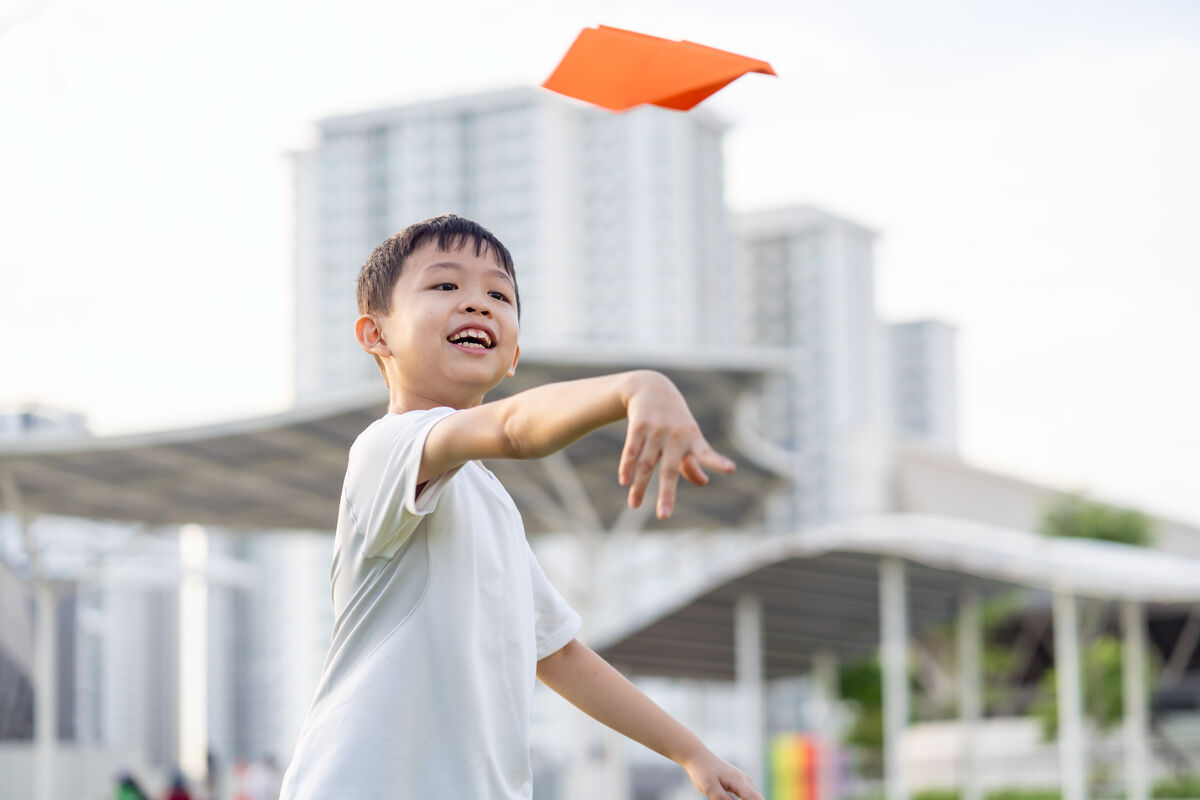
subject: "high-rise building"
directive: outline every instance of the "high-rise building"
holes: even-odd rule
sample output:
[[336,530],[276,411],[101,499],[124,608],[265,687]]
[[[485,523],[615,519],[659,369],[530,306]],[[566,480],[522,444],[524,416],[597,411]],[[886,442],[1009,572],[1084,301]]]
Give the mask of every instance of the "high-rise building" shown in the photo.
[[885,399],[886,381],[883,333],[875,311],[873,246],[877,234],[859,224],[812,207],[796,206],[739,215],[734,221],[737,330],[739,344],[789,347],[794,357],[792,374],[765,389],[758,415],[759,433],[794,453],[796,474],[789,525],[803,527],[887,509],[890,425]]
[[235,685],[236,711],[232,753],[251,758],[271,755],[285,763],[289,759],[317,685],[333,630],[333,612],[328,588],[333,542],[330,534],[289,531],[271,531],[242,537],[234,548],[244,562],[257,569],[259,577],[253,591],[238,591],[233,606],[236,616],[235,650],[240,667]]
[[920,320],[888,325],[889,358],[891,373],[891,400],[896,431],[899,436],[950,451],[957,451],[957,400],[956,329],[946,322],[935,320]]
[[297,396],[306,396],[376,377],[374,361],[360,351],[353,337],[355,274],[376,245],[411,222],[450,211],[473,218],[497,234],[514,255],[522,301],[522,345],[597,343],[690,346],[729,341],[730,247],[723,195],[722,138],[726,124],[703,111],[686,114],[648,107],[617,116],[534,88],[520,88],[327,118],[318,123],[319,137],[314,149],[295,154]]
[[26,404],[13,407],[0,408],[0,439],[12,440],[36,438],[54,438],[88,435],[85,417],[77,412],[66,412],[35,404]]
[[[0,575],[0,663],[0,739],[14,739],[32,736],[34,723],[34,694],[33,677],[34,641],[33,587],[30,571],[30,543],[36,540],[14,514],[0,513]],[[75,586],[61,585],[55,596],[56,646],[60,659],[55,681],[58,701],[56,727],[57,736],[74,738],[78,697],[72,668],[77,649],[77,591]],[[0,408],[0,441],[12,442],[88,435],[85,417],[79,413],[59,411],[35,403]],[[59,538],[70,533],[70,522],[52,519],[42,527]]]

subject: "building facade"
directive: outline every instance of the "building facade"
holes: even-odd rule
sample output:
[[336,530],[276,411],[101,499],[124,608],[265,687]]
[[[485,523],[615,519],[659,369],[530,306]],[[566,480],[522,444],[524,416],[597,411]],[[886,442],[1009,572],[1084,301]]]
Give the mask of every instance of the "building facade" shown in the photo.
[[765,390],[757,417],[760,435],[787,449],[794,455],[795,475],[791,512],[786,518],[785,528],[805,527],[887,509],[891,428],[886,398],[888,390],[883,331],[875,309],[874,256],[875,233],[856,223],[810,206],[796,206],[739,215],[734,222],[737,337],[741,345],[783,345],[792,351],[793,371]]
[[328,118],[319,122],[316,146],[293,156],[295,188],[296,394],[301,398],[376,377],[374,361],[360,351],[353,336],[356,273],[377,244],[412,222],[450,211],[476,219],[500,238],[514,255],[523,306],[522,346],[601,343],[688,346],[720,344],[729,341],[730,245],[723,196],[722,138],[726,125],[711,115],[642,108],[617,116],[529,87]]
[[937,320],[917,320],[891,324],[887,326],[892,390],[891,394],[892,410],[897,436],[949,451],[958,451],[958,420],[956,344],[957,330],[950,324]]

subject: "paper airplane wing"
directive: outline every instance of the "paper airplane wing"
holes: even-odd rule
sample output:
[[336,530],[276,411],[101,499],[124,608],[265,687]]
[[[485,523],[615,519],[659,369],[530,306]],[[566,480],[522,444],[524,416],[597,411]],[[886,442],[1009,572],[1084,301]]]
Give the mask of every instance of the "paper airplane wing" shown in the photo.
[[605,26],[582,31],[550,77],[542,85],[546,88],[617,112],[643,104],[651,104],[678,110],[687,110],[742,75],[752,71],[774,76],[774,71],[767,62],[686,41],[675,41]]

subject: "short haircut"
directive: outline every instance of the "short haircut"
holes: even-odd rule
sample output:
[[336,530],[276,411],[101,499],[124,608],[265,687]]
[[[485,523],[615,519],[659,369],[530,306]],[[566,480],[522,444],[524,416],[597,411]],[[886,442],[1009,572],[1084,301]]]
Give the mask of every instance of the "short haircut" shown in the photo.
[[[406,262],[412,253],[428,242],[434,241],[438,249],[449,252],[471,247],[477,257],[489,252],[513,281],[514,301],[519,320],[521,307],[513,260],[508,250],[494,234],[475,221],[453,214],[444,214],[408,226],[376,247],[358,274],[356,294],[359,314],[388,314],[391,310],[392,292]],[[382,360],[375,355],[376,363],[386,380]]]

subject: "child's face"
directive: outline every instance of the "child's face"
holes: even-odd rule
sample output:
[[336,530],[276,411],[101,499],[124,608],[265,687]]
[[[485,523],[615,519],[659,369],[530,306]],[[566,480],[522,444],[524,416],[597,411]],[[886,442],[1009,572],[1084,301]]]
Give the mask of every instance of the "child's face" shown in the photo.
[[477,405],[485,394],[515,368],[518,356],[518,324],[513,281],[488,251],[475,256],[473,244],[456,251],[440,250],[433,242],[416,249],[407,260],[392,293],[392,312],[378,321],[396,368],[390,380],[399,380],[404,391],[457,408]]

